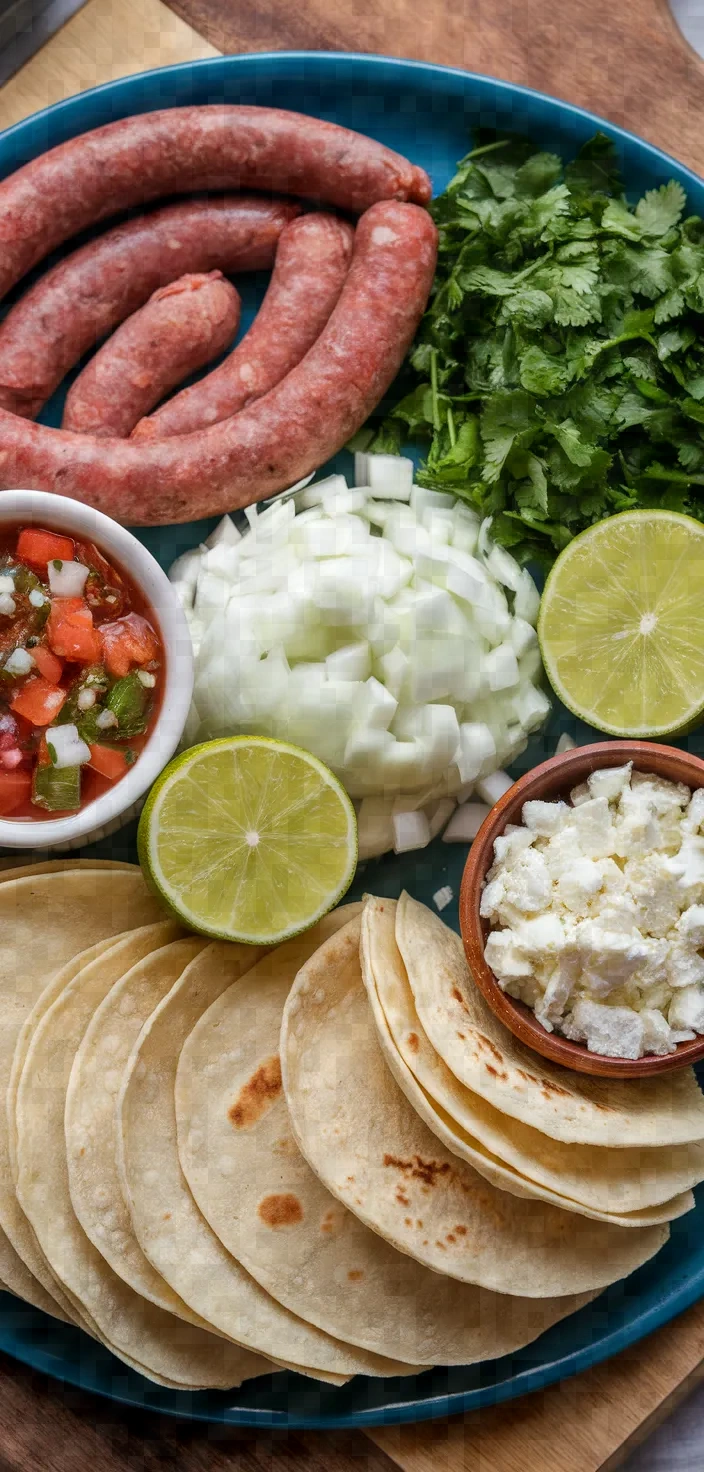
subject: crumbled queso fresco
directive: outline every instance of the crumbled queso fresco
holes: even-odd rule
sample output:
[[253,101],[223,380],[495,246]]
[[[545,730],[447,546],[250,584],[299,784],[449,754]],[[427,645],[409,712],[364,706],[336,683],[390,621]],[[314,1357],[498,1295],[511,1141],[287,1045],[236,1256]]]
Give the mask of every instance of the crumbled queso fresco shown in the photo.
[[635,1059],[647,1054],[666,1054],[704,1031],[704,792],[633,770],[632,764],[598,771],[571,793],[571,802],[526,801],[522,809],[522,826],[510,825],[494,844],[494,863],[487,876],[480,911],[493,925],[485,946],[486,959],[504,991],[528,1004],[546,1029],[585,1044],[595,1054]]

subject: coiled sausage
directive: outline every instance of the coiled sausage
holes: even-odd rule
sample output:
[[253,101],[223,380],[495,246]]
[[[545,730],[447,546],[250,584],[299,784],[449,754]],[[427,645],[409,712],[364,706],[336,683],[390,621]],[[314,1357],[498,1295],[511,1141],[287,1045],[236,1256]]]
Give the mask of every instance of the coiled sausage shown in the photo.
[[241,305],[239,294],[218,270],[207,274],[188,274],[154,293],[144,307],[127,319],[93,358],[75,381],[66,399],[62,427],[73,432],[122,437],[128,436],[138,420],[188,375],[222,353],[237,333]]
[[219,199],[185,202],[167,206],[118,226],[69,255],[43,276],[11,310],[0,327],[0,406],[33,419],[70,369],[98,341],[144,304],[153,292],[183,274],[219,269],[228,274],[271,267],[282,228],[300,212],[298,204],[247,197],[225,196]]
[[385,202],[370,207],[357,226],[352,263],[340,297],[326,327],[304,358],[276,387],[241,413],[198,433],[145,443],[70,434],[41,426],[0,410],[0,487],[34,487],[74,497],[128,524],[158,524],[179,522],[221,512],[265,498],[317,468],[357,430],[388,389],[414,336],[430,291],[437,254],[437,230],[428,212],[409,203]]
[[145,439],[192,432],[221,421],[269,391],[304,357],[328,320],[343,287],[352,252],[353,232],[349,225],[329,214],[307,214],[286,226],[280,237],[271,281],[256,318],[243,339],[222,364],[198,382],[182,390],[153,415],[137,424],[133,438]]
[[261,107],[217,104],[160,110],[110,123],[55,147],[15,172],[0,184],[0,297],[51,250],[81,230],[113,214],[166,195],[211,190],[250,189],[303,196],[358,213],[382,199],[407,199],[427,204],[432,193],[426,172],[374,140],[329,122],[292,112]]

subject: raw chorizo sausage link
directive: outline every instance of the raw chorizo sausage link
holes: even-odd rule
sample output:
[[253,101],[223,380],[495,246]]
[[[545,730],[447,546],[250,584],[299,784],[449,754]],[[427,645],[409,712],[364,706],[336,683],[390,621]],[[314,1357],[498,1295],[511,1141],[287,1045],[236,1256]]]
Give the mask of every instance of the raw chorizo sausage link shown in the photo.
[[179,393],[154,414],[138,423],[132,437],[142,439],[189,433],[229,417],[273,388],[304,356],[320,334],[340,295],[352,254],[353,232],[348,224],[328,214],[308,214],[287,225],[280,236],[271,282],[256,318],[244,338],[223,363],[204,378]]
[[218,270],[208,274],[188,274],[154,293],[144,307],[127,319],[88,364],[73,385],[67,397],[61,427],[74,432],[126,438],[140,418],[191,373],[222,353],[237,333],[241,305],[239,294]]
[[117,227],[72,253],[45,274],[11,310],[0,326],[0,406],[33,419],[69,370],[101,338],[145,303],[153,292],[185,273],[220,269],[228,274],[271,267],[282,228],[301,211],[297,204],[246,197],[225,196],[219,199],[184,202],[167,206]]
[[380,199],[410,199],[427,204],[431,195],[430,181],[424,171],[377,142],[338,125],[293,112],[254,106],[209,105],[159,110],[111,123],[59,145],[12,174],[0,186],[0,298],[49,251],[81,230],[110,215],[164,196],[204,190],[252,190],[301,195],[359,213]]
[[303,359],[274,389],[242,412],[204,431],[146,443],[69,434],[41,426],[0,410],[0,487],[38,488],[72,496],[128,524],[165,524],[207,516],[263,499],[303,477],[336,452],[361,425],[389,387],[412,340],[429,294],[437,255],[437,230],[428,212],[411,204],[390,202],[374,205],[358,223],[352,263],[339,300],[320,337]]

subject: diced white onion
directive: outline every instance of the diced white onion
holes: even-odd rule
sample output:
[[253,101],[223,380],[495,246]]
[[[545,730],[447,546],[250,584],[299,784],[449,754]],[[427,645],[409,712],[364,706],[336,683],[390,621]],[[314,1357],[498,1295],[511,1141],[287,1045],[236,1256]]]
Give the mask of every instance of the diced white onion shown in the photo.
[[366,461],[367,478],[365,482],[370,487],[374,498],[408,502],[412,491],[414,470],[413,463],[409,458],[385,454],[370,454],[365,457]]
[[307,510],[325,504],[325,501],[340,495],[350,494],[345,477],[341,475],[333,475],[308,485],[306,489],[299,492],[297,500],[298,507],[302,510]]
[[459,747],[454,759],[459,771],[460,779],[463,784],[474,781],[488,762],[496,756],[496,745],[491,730],[484,722],[465,722],[460,725],[460,738]]
[[577,744],[571,736],[566,732],[561,735],[555,747],[555,756],[576,748]]
[[95,704],[97,699],[97,695],[95,690],[90,688],[86,688],[79,691],[77,698],[77,706],[82,712],[92,708]]
[[497,770],[477,783],[477,791],[482,799],[492,807],[514,784],[514,780],[505,771]]
[[490,811],[489,807],[481,803],[465,803],[457,807],[443,834],[443,842],[472,842]]
[[428,818],[431,839],[437,836],[444,828],[454,812],[456,805],[454,798],[444,798],[424,809]]
[[89,574],[89,567],[77,562],[56,559],[49,562],[48,567],[48,579],[51,592],[62,597],[80,597],[83,593],[84,587]]
[[[205,540],[204,546],[210,549],[222,544],[233,546],[241,541],[241,534],[229,515],[225,515]],[[173,571],[173,567],[169,574],[170,579]],[[181,559],[177,559],[176,567]]]
[[36,608],[42,608],[47,600],[40,589],[32,589],[28,596],[30,604]]
[[0,577],[0,594],[12,594],[15,590],[15,584],[14,577],[9,574],[2,574]]
[[432,489],[414,485],[410,494],[410,506],[418,518],[422,519],[425,511],[431,509],[447,510],[452,511],[456,504],[455,498],[452,494],[439,492]]
[[16,605],[15,600],[9,593],[0,593],[0,614],[10,617],[14,615],[16,611]]
[[534,623],[537,593],[528,575],[492,544],[490,523],[452,495],[414,486],[412,462],[395,456],[357,456],[355,488],[335,474],[248,509],[249,532],[237,541],[223,521],[209,542],[171,570],[185,602],[197,656],[194,706],[187,726],[189,742],[242,732],[267,734],[307,748],[332,767],[359,806],[360,858],[428,841],[455,817],[454,806],[524,748],[528,733],[546,714],[547,698],[535,686],[541,671]]
[[25,675],[30,672],[35,663],[34,659],[30,651],[22,647],[15,648],[5,661],[4,668],[10,675]]
[[53,764],[58,768],[66,768],[81,765],[90,761],[91,756],[90,747],[80,738],[76,725],[67,723],[63,725],[48,727],[46,735],[47,744],[53,748],[54,757]]
[[141,669],[137,671],[137,678],[144,687],[150,689],[154,688],[156,684],[156,676],[148,670]]
[[516,655],[510,644],[502,643],[486,654],[482,656],[480,667],[480,674],[491,692],[497,692],[515,686],[519,681],[519,669]]
[[514,611],[517,616],[522,618],[532,625],[536,625],[540,603],[540,595],[528,571],[524,568],[521,572],[519,583],[515,595]]
[[329,677],[345,680],[360,681],[365,681],[371,676],[371,660],[369,643],[365,640],[358,643],[343,646],[327,655],[325,662],[326,671]]
[[423,811],[415,812],[402,812],[394,814],[392,821],[394,833],[394,850],[397,854],[412,851],[426,847],[430,841],[430,832],[428,820]]
[[442,911],[450,904],[454,896],[451,886],[447,885],[437,890],[433,895],[433,900],[438,910]]
[[104,709],[96,718],[96,727],[101,730],[108,730],[118,726],[119,722],[117,715],[112,710]]

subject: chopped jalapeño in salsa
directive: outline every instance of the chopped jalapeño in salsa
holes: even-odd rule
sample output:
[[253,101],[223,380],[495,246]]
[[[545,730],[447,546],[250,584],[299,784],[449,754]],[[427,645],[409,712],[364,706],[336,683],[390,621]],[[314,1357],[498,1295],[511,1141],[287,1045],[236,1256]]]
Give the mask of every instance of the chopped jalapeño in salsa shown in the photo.
[[159,704],[164,671],[164,652],[149,608],[128,575],[107,561],[97,547],[48,530],[31,527],[5,529],[0,537],[0,816],[20,820],[63,816],[77,811],[116,783],[136,761],[152,727]]

